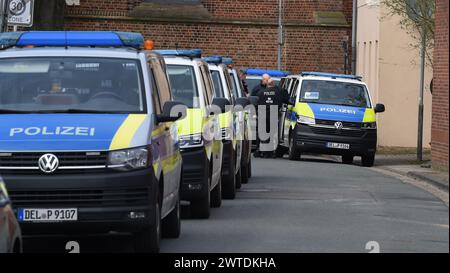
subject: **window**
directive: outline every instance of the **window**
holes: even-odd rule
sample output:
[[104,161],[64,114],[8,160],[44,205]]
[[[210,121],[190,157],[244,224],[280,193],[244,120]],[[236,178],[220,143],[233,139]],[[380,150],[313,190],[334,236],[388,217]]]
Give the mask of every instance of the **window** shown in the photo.
[[193,66],[183,65],[167,65],[168,73],[173,95],[174,99],[175,100],[183,103],[190,108],[196,108],[200,107],[199,99],[199,95],[196,78]]
[[109,113],[146,113],[144,88],[140,64],[137,60],[130,59],[102,58],[37,57],[35,58],[16,58],[0,59],[0,109],[15,111],[46,112],[99,112],[103,111]]
[[150,60],[152,69],[153,69],[153,73],[156,83],[158,87],[160,102],[162,106],[167,102],[172,100],[172,96],[170,88],[168,82],[167,75],[164,69],[161,64],[160,60],[155,58],[151,58]]
[[358,107],[370,108],[371,104],[367,90],[364,85],[344,82],[330,81],[304,80],[302,84],[300,101],[302,102],[326,104],[340,105]]
[[215,70],[212,70],[211,73],[213,83],[215,91],[215,97],[221,98],[225,97],[224,92],[224,91],[220,75],[220,72]]

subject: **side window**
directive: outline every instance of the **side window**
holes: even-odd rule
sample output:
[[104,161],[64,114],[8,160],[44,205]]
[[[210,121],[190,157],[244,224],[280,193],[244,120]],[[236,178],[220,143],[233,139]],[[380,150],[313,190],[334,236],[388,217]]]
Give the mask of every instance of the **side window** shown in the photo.
[[210,84],[207,79],[207,72],[205,69],[204,65],[200,65],[199,68],[202,81],[203,96],[205,99],[206,106],[211,104],[210,95],[210,90],[211,86],[208,84]]
[[152,65],[151,66],[156,84],[158,88],[160,101],[160,105],[162,106],[167,102],[172,100],[172,97],[170,87],[168,81],[167,75],[165,71],[165,67],[162,67],[160,60],[152,58],[150,61]]
[[159,94],[158,87],[156,83],[154,75],[153,70],[150,65],[149,70],[149,78],[151,86],[152,97],[153,107],[156,115],[157,114],[161,114],[162,110],[161,105]]
[[292,87],[290,91],[290,94],[289,95],[294,98],[295,98],[297,92],[296,92],[298,87],[299,81],[298,79],[295,79],[292,85]]

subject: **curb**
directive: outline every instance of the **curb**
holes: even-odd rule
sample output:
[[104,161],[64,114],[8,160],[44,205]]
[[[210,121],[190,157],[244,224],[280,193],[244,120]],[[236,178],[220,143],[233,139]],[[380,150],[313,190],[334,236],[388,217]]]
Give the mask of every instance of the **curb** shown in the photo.
[[436,179],[434,179],[422,174],[414,172],[408,172],[406,175],[413,178],[422,180],[427,182],[447,192],[449,192],[449,185],[442,182]]

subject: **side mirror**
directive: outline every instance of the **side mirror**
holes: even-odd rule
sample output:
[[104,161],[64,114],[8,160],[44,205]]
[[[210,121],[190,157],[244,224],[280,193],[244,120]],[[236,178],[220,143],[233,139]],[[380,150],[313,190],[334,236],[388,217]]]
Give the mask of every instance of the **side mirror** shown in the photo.
[[226,112],[226,107],[231,104],[229,100],[225,98],[214,98],[212,104],[213,105],[220,108],[221,112],[224,113]]
[[288,105],[290,105],[294,106],[296,103],[296,99],[294,97],[290,97],[288,100]]
[[11,202],[7,194],[7,193],[6,189],[4,185],[1,181],[1,177],[0,180],[0,208],[3,208],[10,204]]
[[258,104],[259,98],[256,96],[251,96],[249,97],[248,97],[250,104],[254,105],[255,106],[259,105]]
[[246,106],[250,105],[250,100],[248,98],[244,97],[239,97],[241,98],[237,98],[236,101],[236,105],[238,105],[242,107],[243,108],[248,107]]
[[158,123],[167,122],[173,122],[185,117],[186,116],[187,108],[183,103],[174,101],[169,101],[164,104],[162,113],[161,114],[156,116],[157,121]]
[[376,104],[375,108],[374,109],[375,113],[381,113],[385,112],[385,105],[383,104]]

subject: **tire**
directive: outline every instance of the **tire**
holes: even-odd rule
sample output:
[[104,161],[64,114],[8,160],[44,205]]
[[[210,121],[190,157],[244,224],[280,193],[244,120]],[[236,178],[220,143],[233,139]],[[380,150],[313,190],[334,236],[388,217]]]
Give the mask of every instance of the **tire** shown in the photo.
[[207,219],[210,217],[211,195],[210,189],[211,181],[211,177],[209,167],[207,167],[205,171],[206,181],[207,182],[204,186],[207,188],[202,192],[203,196],[202,197],[191,200],[190,209],[192,218],[201,219]]
[[222,188],[221,177],[219,178],[219,182],[216,186],[211,193],[211,197],[210,206],[213,208],[217,208],[221,207],[222,201]]
[[366,154],[368,155],[363,155],[362,158],[362,166],[365,167],[372,167],[374,165],[375,155],[376,154]]
[[236,179],[235,177],[236,183],[235,181],[236,189],[240,189],[242,186],[242,167],[241,165],[237,174],[236,175]]
[[354,158],[354,156],[352,155],[343,155],[342,158],[342,162],[345,164],[353,164]]
[[295,146],[295,136],[293,132],[290,137],[289,145],[289,149],[288,154],[289,160],[294,161],[296,161],[300,159],[301,155],[297,148]]
[[233,153],[230,157],[231,159],[229,165],[228,175],[224,176],[222,176],[222,197],[225,199],[231,199],[229,200],[235,199],[236,193],[236,186],[235,165],[235,157]]
[[252,176],[252,161],[251,156],[249,161],[248,165],[249,163],[248,168],[248,178],[251,178]]
[[285,148],[280,146],[278,146],[276,150],[276,157],[279,158],[283,158],[285,153]]
[[177,238],[180,236],[181,230],[181,213],[180,200],[178,199],[174,209],[162,220],[162,236],[166,238]]
[[134,234],[135,251],[139,253],[159,253],[160,249],[161,233],[161,213],[158,199],[155,205],[155,212],[154,219],[151,220],[151,226],[146,228],[142,231]]
[[248,162],[242,164],[241,167],[241,183],[243,184],[247,184],[249,181],[250,174],[249,173],[249,168],[251,160],[251,157]]

